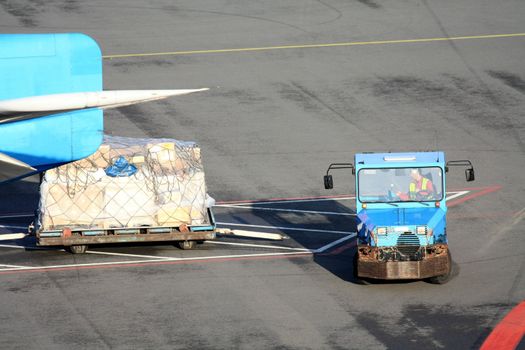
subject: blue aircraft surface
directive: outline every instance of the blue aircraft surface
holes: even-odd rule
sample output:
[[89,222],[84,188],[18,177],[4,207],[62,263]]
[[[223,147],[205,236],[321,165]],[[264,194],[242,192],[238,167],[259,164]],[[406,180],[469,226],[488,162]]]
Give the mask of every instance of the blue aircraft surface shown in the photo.
[[101,50],[97,43],[87,35],[76,33],[63,34],[0,34],[0,183],[17,180],[63,164],[84,158],[95,152],[101,144],[103,136],[103,109],[116,107],[170,97],[208,89],[178,90],[141,90],[103,91]]

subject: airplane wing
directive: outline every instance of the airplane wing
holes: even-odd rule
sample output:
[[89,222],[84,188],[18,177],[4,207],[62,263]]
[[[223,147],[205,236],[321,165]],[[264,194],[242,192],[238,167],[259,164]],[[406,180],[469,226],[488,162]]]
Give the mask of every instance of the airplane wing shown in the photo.
[[103,109],[160,99],[208,89],[180,90],[142,90],[102,91],[102,58],[101,51],[97,43],[87,35],[76,33],[64,33],[62,34],[0,34],[0,136],[0,183],[19,179],[70,162],[87,157],[98,149],[103,137]]
[[[102,59],[100,47],[93,39],[83,34],[0,34],[0,101],[5,102],[26,98],[58,94],[102,91]],[[17,171],[6,171],[4,175],[20,174],[16,178],[30,175],[74,160],[83,158],[96,151],[103,137],[103,111],[94,108],[84,110],[53,114],[31,119],[24,118],[16,119],[16,112],[3,115],[4,122],[0,124],[0,153],[17,160],[35,170],[23,172],[23,167],[18,167]],[[0,183],[14,178],[0,174]],[[5,164],[1,163],[1,170]]]
[[5,154],[0,153],[0,178],[7,178],[5,179],[13,178],[17,178],[24,175],[24,174],[31,173],[36,171],[36,169],[32,167],[27,164],[20,161]]
[[158,100],[169,97],[183,95],[191,93],[209,90],[208,88],[202,88],[200,89],[183,89],[161,90],[124,90],[55,94],[40,96],[36,96],[14,99],[0,101],[0,124],[5,123],[22,120],[42,117],[54,114],[86,109],[91,108],[107,109],[121,107],[134,104]]

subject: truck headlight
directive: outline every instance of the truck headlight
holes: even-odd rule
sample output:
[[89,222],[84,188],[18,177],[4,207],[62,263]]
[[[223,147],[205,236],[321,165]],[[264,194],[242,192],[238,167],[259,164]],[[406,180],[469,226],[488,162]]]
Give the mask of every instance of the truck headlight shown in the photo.
[[385,227],[378,227],[377,230],[377,234],[380,235],[386,235],[387,233],[387,228]]
[[416,229],[417,234],[423,235],[427,233],[427,227],[425,226],[417,226]]

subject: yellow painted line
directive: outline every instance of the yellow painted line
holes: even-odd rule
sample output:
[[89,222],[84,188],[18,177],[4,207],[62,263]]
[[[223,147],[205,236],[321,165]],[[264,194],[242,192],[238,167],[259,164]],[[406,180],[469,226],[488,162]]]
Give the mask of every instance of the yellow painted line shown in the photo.
[[466,36],[450,37],[428,38],[414,39],[392,40],[370,41],[333,43],[317,44],[291,45],[262,47],[242,48],[219,49],[203,50],[181,51],[166,52],[146,53],[118,54],[112,55],[106,55],[102,57],[105,59],[125,58],[134,57],[167,56],[182,55],[204,54],[221,53],[249,52],[261,51],[293,49],[322,48],[356,46],[363,45],[379,45],[390,44],[413,43],[423,43],[445,41],[470,40],[475,39],[483,39],[506,38],[521,37],[525,36],[525,33],[513,33],[509,34],[496,34],[488,35]]

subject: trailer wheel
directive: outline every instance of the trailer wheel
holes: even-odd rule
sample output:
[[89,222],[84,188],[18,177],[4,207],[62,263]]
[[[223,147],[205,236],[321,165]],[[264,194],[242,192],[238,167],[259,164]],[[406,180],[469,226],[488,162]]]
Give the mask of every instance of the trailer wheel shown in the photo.
[[177,242],[177,246],[181,249],[186,250],[190,250],[195,248],[196,246],[196,242],[194,241],[179,241],[181,242]]
[[428,278],[427,281],[432,284],[444,284],[450,281],[452,278],[454,274],[452,272],[452,265],[453,265],[450,252],[448,250],[447,255],[449,269],[447,273],[443,275],[436,276]]
[[86,252],[87,250],[87,245],[73,245],[65,248],[71,253],[74,254],[82,254]]

